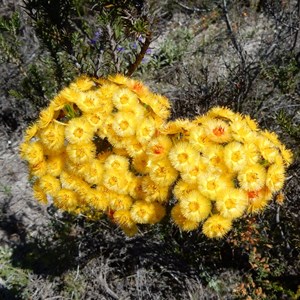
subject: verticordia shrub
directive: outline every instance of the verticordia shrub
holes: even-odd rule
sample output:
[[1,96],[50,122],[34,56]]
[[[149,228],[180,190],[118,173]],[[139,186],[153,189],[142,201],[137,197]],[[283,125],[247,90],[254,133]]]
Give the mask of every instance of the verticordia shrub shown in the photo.
[[202,231],[208,238],[218,238],[224,236],[231,228],[234,220],[248,213],[256,213],[264,209],[275,194],[281,190],[284,184],[286,167],[291,163],[292,155],[278,139],[275,133],[259,130],[255,121],[225,108],[215,107],[205,115],[197,117],[193,120],[182,120],[168,121],[170,114],[170,105],[167,98],[153,93],[140,82],[119,75],[105,79],[81,77],[58,94],[46,109],[41,112],[38,121],[27,128],[24,140],[20,148],[22,158],[29,162],[30,176],[33,182],[34,196],[43,203],[53,203],[58,208],[74,214],[80,214],[96,219],[104,214],[123,229],[126,234],[132,235],[138,232],[138,224],[154,224],[160,222],[170,210],[170,218],[183,231],[195,230],[203,224]]

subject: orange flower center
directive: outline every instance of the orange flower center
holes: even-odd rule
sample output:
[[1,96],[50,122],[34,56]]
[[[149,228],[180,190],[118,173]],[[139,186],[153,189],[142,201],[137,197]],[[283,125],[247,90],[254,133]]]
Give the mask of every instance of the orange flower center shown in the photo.
[[159,154],[163,153],[164,149],[163,146],[159,145],[155,145],[153,148],[153,151],[155,154]]
[[247,195],[248,193],[248,198],[252,199],[258,197],[258,191],[248,191]]
[[226,130],[222,127],[220,126],[215,128],[214,127],[213,132],[214,134],[219,137],[223,135],[225,131]]

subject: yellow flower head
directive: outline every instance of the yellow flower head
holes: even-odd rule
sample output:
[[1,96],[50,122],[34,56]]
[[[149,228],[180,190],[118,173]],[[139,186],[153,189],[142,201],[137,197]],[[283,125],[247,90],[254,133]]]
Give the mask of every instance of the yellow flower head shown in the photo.
[[202,152],[208,147],[210,147],[215,144],[215,143],[210,140],[205,132],[205,128],[202,126],[194,126],[190,131],[188,140],[190,143],[197,151]]
[[123,231],[128,237],[132,237],[138,233],[138,228],[136,224],[135,224],[131,226],[128,226],[130,227],[123,225],[125,226],[120,226]]
[[210,170],[214,172],[219,172],[217,173],[224,171],[226,168],[224,161],[224,147],[218,144],[217,144],[207,147],[203,150],[203,155],[202,160],[207,167],[207,170]]
[[82,195],[81,196],[84,200],[85,203],[97,210],[104,211],[107,209],[109,202],[107,196],[102,191],[97,189],[87,188],[86,190],[85,188],[85,193]]
[[247,211],[250,213],[254,214],[260,212],[267,206],[269,202],[272,198],[272,194],[270,190],[268,188],[264,187],[263,188],[257,191],[249,191],[247,192],[248,198],[248,206]]
[[[190,184],[197,184],[198,180],[198,177],[201,173],[203,169],[203,163],[199,156],[199,158],[197,159],[188,166],[185,170],[181,172],[181,178],[186,182]],[[206,168],[206,165],[205,166]]]
[[169,158],[174,168],[181,172],[182,172],[188,169],[193,162],[199,158],[199,153],[194,149],[192,145],[187,142],[179,142],[171,149],[169,154]]
[[282,145],[280,146],[279,147],[280,151],[283,158],[284,162],[287,167],[291,164],[293,160],[293,156],[292,152],[283,145]]
[[129,161],[126,157],[114,154],[110,154],[106,159],[104,163],[104,168],[106,172],[114,171],[115,172],[120,172],[120,174],[124,174],[123,173],[128,171],[129,167]]
[[152,94],[148,94],[148,95],[140,97],[140,101],[145,105],[148,111],[152,112],[153,115],[156,115],[165,120],[170,117],[170,111],[169,106],[164,99],[164,97],[159,95]]
[[223,121],[219,119],[211,118],[206,121],[203,125],[207,136],[211,141],[218,143],[226,143],[232,140],[232,137],[231,130],[227,122]]
[[114,212],[113,217],[114,222],[121,226],[123,230],[123,227],[131,228],[134,227],[135,223],[132,219],[131,216],[131,214],[129,210],[119,210]]
[[36,165],[40,163],[40,162],[44,160],[44,155],[43,146],[40,142],[36,141],[38,142],[27,143],[23,143],[21,146],[21,156],[26,160],[32,165]]
[[156,207],[153,203],[149,203],[145,201],[136,201],[132,206],[131,210],[130,211],[131,217],[134,222],[140,224],[152,224],[156,222],[157,218],[156,211]]
[[41,160],[40,162],[34,165],[30,165],[30,174],[33,176],[41,177],[46,174],[47,170],[47,164],[45,160]]
[[247,162],[247,158],[245,154],[245,150],[243,144],[235,141],[226,145],[224,149],[224,162],[231,172],[236,172],[240,170],[246,166]]
[[199,224],[199,222],[193,221],[184,217],[184,216],[182,213],[181,208],[179,204],[177,204],[172,208],[171,212],[171,216],[174,223],[183,231],[190,231],[195,230],[198,228]]
[[178,173],[173,167],[168,159],[163,159],[148,165],[149,171],[149,175],[153,182],[160,186],[170,186],[177,179]]
[[149,176],[144,176],[142,182],[142,189],[145,195],[145,200],[149,202],[157,201],[160,202],[166,202],[168,198],[169,194],[169,186],[160,186],[154,183]]
[[180,201],[185,198],[188,197],[188,194],[195,190],[197,190],[197,184],[191,184],[181,179],[176,184],[173,190],[173,193],[177,200],[181,200]]
[[140,142],[134,137],[128,137],[124,143],[125,144],[124,146],[128,153],[130,157],[135,158],[133,157],[139,156],[145,153],[147,145]]
[[85,118],[89,124],[90,124],[93,129],[94,132],[98,130],[103,124],[105,120],[106,116],[104,115],[100,112],[95,111],[90,113],[89,113],[85,115]]
[[168,136],[160,135],[158,137],[149,142],[146,152],[149,157],[154,161],[154,160],[158,160],[163,158],[167,156],[169,152],[172,147],[172,143],[171,139]]
[[240,189],[229,188],[229,189],[225,191],[221,198],[220,194],[219,197],[216,202],[216,207],[221,216],[222,216],[229,219],[233,219],[238,218],[242,216],[248,204],[248,200],[247,193],[244,191]]
[[207,218],[211,211],[211,201],[205,197],[198,191],[194,190],[187,195],[186,198],[182,199],[179,204],[183,215],[186,219],[193,221],[198,222],[202,221]]
[[255,139],[255,144],[258,148],[263,158],[269,162],[270,163],[276,162],[275,161],[278,156],[280,156],[278,148],[270,141],[266,138],[262,136],[260,136]]
[[101,183],[102,181],[104,170],[103,164],[100,161],[96,159],[92,159],[92,160],[84,164],[82,170],[81,169],[83,179],[88,183],[92,185],[97,185]]
[[135,170],[136,171],[140,174],[147,174],[149,171],[150,170],[148,166],[148,162],[149,160],[147,154],[143,153],[142,154],[135,156],[132,161],[132,165]]
[[247,161],[247,164],[250,165],[258,163],[258,162],[261,158],[261,156],[258,147],[253,143],[247,143],[243,144],[244,153]]
[[215,200],[219,197],[218,196],[223,194],[229,188],[234,186],[230,176],[224,174],[212,173],[201,173],[198,177],[198,187],[200,192],[205,196],[211,200]]
[[24,141],[26,142],[30,142],[31,139],[36,135],[39,128],[38,127],[37,123],[34,123],[28,127],[25,132],[25,136]]
[[245,191],[259,190],[265,185],[266,179],[266,171],[264,167],[262,165],[258,164],[252,164],[254,165],[249,165],[244,168],[240,171],[239,170],[238,177],[237,177],[240,185]]
[[285,170],[283,164],[281,164],[275,163],[270,166],[267,171],[266,181],[266,185],[271,192],[276,192],[282,189],[284,184],[285,178]]
[[143,177],[139,176],[133,176],[131,183],[129,187],[129,194],[133,199],[138,200],[145,199],[145,194],[143,190]]
[[133,108],[139,104],[139,101],[137,95],[128,89],[126,88],[122,88],[117,91],[116,91],[112,97],[112,101],[114,105],[118,110],[123,111],[132,111]]
[[76,144],[68,144],[66,148],[66,152],[70,160],[75,163],[84,163],[92,161],[94,159],[96,152],[96,146],[92,143],[80,143]]
[[82,112],[87,113],[91,113],[97,110],[101,105],[102,99],[100,98],[102,94],[97,91],[89,91],[84,93],[83,93],[79,96],[75,102],[76,102],[76,104]]
[[181,138],[188,138],[191,129],[195,127],[195,124],[194,124],[187,119],[176,119],[178,120],[170,121],[167,123],[165,125],[161,130],[162,133],[165,134],[172,134],[170,135],[177,134],[181,134]]
[[50,123],[50,124],[39,131],[39,136],[41,141],[48,151],[49,149],[50,151],[51,152],[60,152],[63,150],[65,141],[65,126],[54,121]]
[[125,195],[111,194],[109,202],[109,206],[112,210],[116,211],[121,210],[129,210],[131,207],[133,203],[133,201],[131,197],[127,195]]
[[232,224],[232,223],[231,219],[228,219],[220,215],[215,214],[211,216],[205,221],[203,225],[202,232],[209,238],[221,238],[227,233],[231,230]]
[[217,118],[231,120],[234,118],[235,114],[229,109],[225,107],[224,107],[217,106],[212,108],[208,111],[207,116],[213,118]]
[[120,176],[120,172],[112,170],[113,171],[106,172],[104,173],[103,178],[103,185],[109,189],[109,190],[122,194],[128,194],[130,185],[132,178],[129,172],[124,173],[123,171],[122,176]]
[[87,76],[83,75],[75,80],[75,82],[70,85],[71,87],[72,88],[76,90],[77,89],[78,89],[83,92],[90,90],[91,88],[95,87],[95,83],[92,79]]
[[50,195],[51,196],[56,196],[56,195],[61,188],[61,185],[59,180],[55,177],[49,174],[46,174],[39,179],[39,185],[40,187],[45,193]]
[[232,135],[235,140],[243,143],[246,142],[253,142],[253,140],[256,136],[256,132],[251,129],[248,124],[246,120],[240,115],[236,114],[234,118],[230,124],[231,131]]
[[39,128],[43,128],[47,127],[50,123],[51,122],[52,122],[55,117],[55,112],[53,107],[49,106],[49,107],[41,111],[39,116],[38,123]]
[[38,180],[33,186],[33,194],[34,198],[38,200],[39,202],[43,204],[47,204],[48,203],[47,196],[45,192],[43,190],[39,185],[39,184]]
[[59,176],[61,173],[64,167],[65,160],[66,158],[64,154],[60,154],[62,155],[50,156],[48,156],[47,161],[47,173],[55,177]]
[[154,118],[150,117],[148,117],[144,119],[141,124],[138,125],[136,131],[136,137],[139,142],[143,144],[147,143],[151,140],[155,133],[156,129],[156,124]]
[[79,204],[78,202],[78,198],[76,193],[70,190],[66,189],[61,189],[54,198],[54,204],[59,208],[70,212],[74,211]]
[[133,113],[132,112],[124,111],[118,111],[114,116],[114,120],[112,124],[112,127],[116,134],[122,137],[129,137],[135,135],[135,133],[137,125],[137,121]]
[[66,138],[69,142],[73,144],[82,143],[87,143],[91,141],[92,141],[94,135],[94,131],[92,126],[87,122],[85,118],[77,117],[79,118],[74,118],[69,121],[65,129],[65,134]]

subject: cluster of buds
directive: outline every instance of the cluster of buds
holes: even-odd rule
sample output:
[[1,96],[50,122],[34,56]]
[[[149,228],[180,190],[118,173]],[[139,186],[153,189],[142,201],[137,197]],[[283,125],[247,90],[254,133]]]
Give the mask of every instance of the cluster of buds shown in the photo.
[[205,115],[197,117],[193,120],[182,119],[168,122],[170,115],[170,103],[166,97],[153,93],[140,82],[121,75],[117,75],[103,79],[81,77],[60,92],[40,114],[39,119],[26,130],[24,141],[20,146],[21,157],[29,163],[29,170],[35,198],[44,203],[52,203],[58,208],[73,214],[80,214],[96,220],[105,214],[129,236],[138,233],[138,224],[155,224],[167,216],[183,231],[197,230],[202,225],[202,231],[208,238],[221,238],[231,229],[233,221],[246,213],[256,213],[265,208],[274,195],[283,188],[285,177],[285,171],[292,159],[291,152],[282,145],[274,133],[259,130],[254,120],[233,112],[227,108],[215,107]]

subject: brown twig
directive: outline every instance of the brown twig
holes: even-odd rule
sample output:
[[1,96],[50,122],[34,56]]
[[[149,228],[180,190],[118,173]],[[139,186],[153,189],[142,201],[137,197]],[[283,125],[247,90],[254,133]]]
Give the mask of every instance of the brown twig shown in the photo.
[[152,33],[150,32],[146,34],[146,37],[144,42],[141,48],[141,51],[136,55],[135,60],[134,62],[129,65],[126,75],[130,77],[138,67],[142,61],[145,55],[147,50],[149,47],[152,40]]

